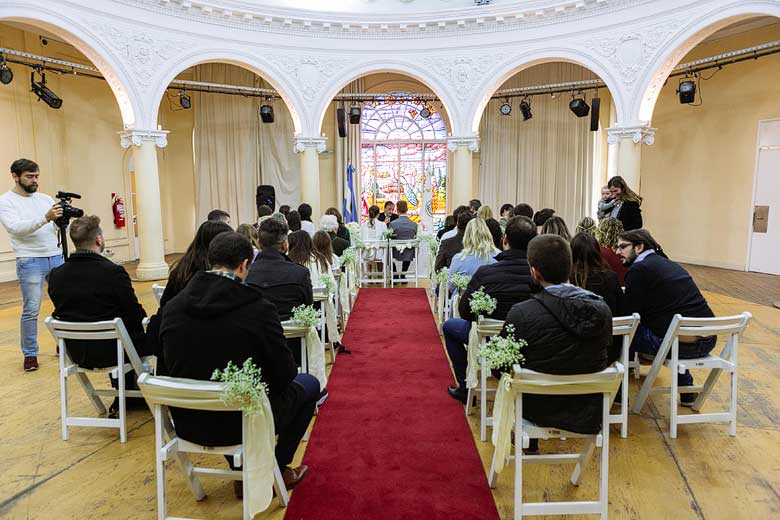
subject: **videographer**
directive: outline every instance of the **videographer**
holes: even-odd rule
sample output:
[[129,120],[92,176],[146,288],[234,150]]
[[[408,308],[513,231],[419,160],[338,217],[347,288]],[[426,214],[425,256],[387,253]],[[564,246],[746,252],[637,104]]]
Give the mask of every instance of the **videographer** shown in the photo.
[[62,250],[58,244],[57,231],[54,221],[63,215],[62,206],[46,194],[38,193],[39,166],[29,159],[18,159],[12,163],[10,170],[15,183],[14,188],[0,196],[0,221],[10,235],[12,247],[15,253],[17,275],[21,289],[23,304],[21,318],[21,349],[24,356],[24,371],[33,371],[39,368],[37,357],[39,348],[37,340],[37,319],[39,313],[44,282],[50,270],[63,264]]

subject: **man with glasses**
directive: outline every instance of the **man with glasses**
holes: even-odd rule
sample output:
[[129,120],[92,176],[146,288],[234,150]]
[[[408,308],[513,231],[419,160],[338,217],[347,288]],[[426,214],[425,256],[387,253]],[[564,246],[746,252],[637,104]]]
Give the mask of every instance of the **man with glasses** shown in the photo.
[[[631,351],[653,357],[657,354],[667,330],[675,314],[679,314],[685,317],[714,317],[713,313],[689,273],[678,264],[668,259],[660,246],[646,229],[638,229],[622,233],[616,246],[616,253],[628,269],[625,279],[624,314],[640,313],[641,321],[631,346]],[[707,354],[715,347],[716,337],[679,336],[679,359],[699,358]],[[683,374],[678,374],[678,385],[683,386],[693,386],[693,378],[688,370]],[[683,393],[680,397],[682,406],[692,406],[697,394]]]

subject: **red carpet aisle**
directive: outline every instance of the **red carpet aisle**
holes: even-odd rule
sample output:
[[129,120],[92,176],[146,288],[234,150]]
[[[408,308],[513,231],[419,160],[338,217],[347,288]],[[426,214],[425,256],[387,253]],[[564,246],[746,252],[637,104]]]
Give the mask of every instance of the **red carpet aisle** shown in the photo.
[[330,398],[321,411],[303,460],[310,468],[308,477],[293,494],[285,520],[371,520],[498,519],[496,508],[462,406],[447,395],[446,388],[453,381],[424,289],[361,289],[344,338],[344,343],[353,354],[339,356],[328,385]]

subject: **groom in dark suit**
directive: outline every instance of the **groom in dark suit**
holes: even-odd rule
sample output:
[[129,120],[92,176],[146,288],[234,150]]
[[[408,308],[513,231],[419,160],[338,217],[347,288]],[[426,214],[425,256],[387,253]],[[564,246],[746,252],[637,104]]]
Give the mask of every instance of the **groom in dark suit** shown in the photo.
[[[407,216],[408,204],[405,200],[400,200],[396,206],[398,214],[398,218],[389,223],[388,228],[393,231],[393,239],[398,240],[408,240],[416,238],[418,226]],[[401,272],[400,276],[404,276],[412,260],[414,260],[415,252],[415,248],[408,248],[402,251],[393,250],[393,259],[402,263]]]

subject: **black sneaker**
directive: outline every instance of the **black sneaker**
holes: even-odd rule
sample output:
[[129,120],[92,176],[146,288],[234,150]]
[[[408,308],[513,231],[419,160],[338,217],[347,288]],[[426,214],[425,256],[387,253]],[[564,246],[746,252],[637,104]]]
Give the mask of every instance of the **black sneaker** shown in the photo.
[[688,407],[692,407],[698,396],[698,394],[694,393],[681,393],[680,396],[680,402],[681,406]]
[[468,392],[465,388],[449,386],[448,388],[448,392],[451,397],[465,405],[467,401],[467,396]]
[[317,406],[320,407],[325,403],[329,396],[327,389],[323,389],[320,394],[316,403]]
[[25,356],[24,358],[23,367],[24,371],[28,372],[35,371],[39,369],[39,365],[36,356]]

